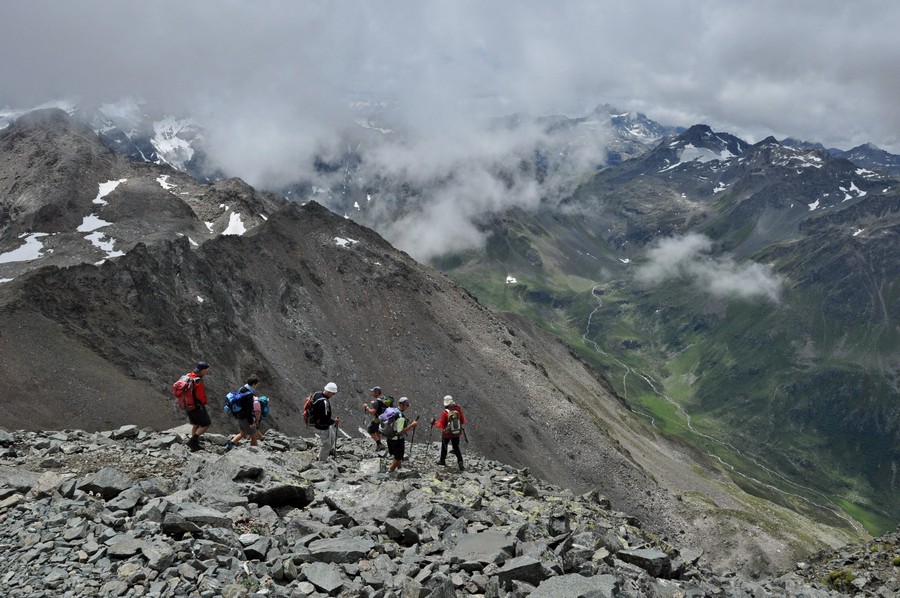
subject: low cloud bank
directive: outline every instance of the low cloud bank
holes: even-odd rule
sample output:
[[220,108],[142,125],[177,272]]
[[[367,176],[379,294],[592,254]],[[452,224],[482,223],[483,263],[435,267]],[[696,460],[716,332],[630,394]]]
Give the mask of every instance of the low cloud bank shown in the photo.
[[761,299],[778,303],[783,283],[782,277],[767,266],[753,262],[738,263],[730,256],[711,257],[712,241],[701,234],[690,234],[685,236],[668,238],[660,241],[647,252],[648,262],[638,268],[635,276],[637,281],[652,286],[656,286],[671,280],[686,280],[691,282],[699,289],[715,297],[738,298],[748,300]]

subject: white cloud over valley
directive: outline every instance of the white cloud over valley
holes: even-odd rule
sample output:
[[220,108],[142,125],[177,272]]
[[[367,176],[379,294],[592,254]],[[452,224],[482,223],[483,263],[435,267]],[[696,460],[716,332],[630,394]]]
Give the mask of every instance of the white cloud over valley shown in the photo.
[[694,284],[697,289],[716,297],[737,298],[749,300],[762,299],[778,303],[783,283],[782,278],[769,267],[755,262],[738,262],[728,255],[710,257],[713,246],[711,239],[699,234],[690,234],[680,237],[671,237],[659,241],[646,253],[647,261],[636,270],[635,279],[640,283],[655,286],[674,280],[686,280]]

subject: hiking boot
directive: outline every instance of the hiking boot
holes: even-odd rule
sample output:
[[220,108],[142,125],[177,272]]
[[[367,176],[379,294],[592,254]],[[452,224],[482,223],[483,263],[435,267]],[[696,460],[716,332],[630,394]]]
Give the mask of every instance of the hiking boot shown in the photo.
[[231,450],[233,448],[234,444],[230,441],[225,444],[224,449],[226,452]]
[[465,470],[464,466],[462,462],[458,462],[458,467],[459,471],[463,471]]
[[442,466],[446,466],[446,462],[443,460],[439,460],[437,463],[437,465]]

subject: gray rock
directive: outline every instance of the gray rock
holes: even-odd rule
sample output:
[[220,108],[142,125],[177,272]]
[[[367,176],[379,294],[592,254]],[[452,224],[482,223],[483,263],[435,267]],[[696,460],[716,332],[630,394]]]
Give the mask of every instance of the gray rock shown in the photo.
[[114,510],[122,510],[132,512],[137,507],[141,500],[145,495],[144,491],[138,484],[127,489],[111,500],[107,501],[107,508]]
[[40,498],[53,494],[66,480],[75,477],[71,474],[66,474],[50,471],[45,471],[38,479],[27,495],[32,498]]
[[373,541],[366,537],[340,537],[323,539],[314,541],[309,545],[310,559],[314,561],[337,563],[354,563],[364,558],[375,545]]
[[324,498],[325,502],[333,509],[352,518],[355,522],[365,522],[374,521],[379,524],[388,518],[406,518],[409,508],[409,504],[405,498],[406,491],[404,485],[399,482],[384,482],[374,487],[367,485],[342,485],[327,494]]
[[139,428],[135,425],[124,425],[117,430],[112,432],[111,438],[117,440],[129,438],[134,438],[138,436],[139,432]]
[[223,528],[230,528],[232,524],[231,519],[218,510],[195,503],[183,503],[176,508],[176,514],[188,522],[193,523],[199,526],[207,526]]
[[529,557],[517,557],[507,561],[496,573],[502,585],[506,584],[513,581],[521,581],[535,586],[551,576],[552,574],[541,562]]
[[665,553],[657,550],[645,549],[637,549],[635,550],[622,550],[618,552],[616,556],[623,561],[633,564],[645,570],[649,574],[654,577],[666,577],[671,571],[671,558]]
[[4,486],[12,488],[17,492],[24,494],[30,491],[39,479],[41,474],[36,473],[23,468],[3,466],[0,466],[0,487]]
[[146,557],[149,567],[156,571],[160,572],[169,568],[174,562],[176,555],[175,551],[166,544],[158,543],[144,543],[141,548],[142,553]]
[[110,557],[117,558],[128,558],[142,552],[146,542],[129,535],[118,535],[106,541],[107,549],[107,553]]
[[132,479],[115,468],[105,467],[94,473],[90,474],[77,485],[77,489],[87,492],[99,493],[101,497],[107,500],[114,498],[122,492],[132,487],[135,483]]
[[506,532],[491,530],[472,534],[464,534],[460,536],[455,546],[450,553],[451,558],[461,561],[472,561],[486,564],[493,563],[498,564],[503,562],[515,552],[516,539]]
[[550,578],[543,581],[538,585],[535,591],[530,594],[530,598],[613,598],[619,594],[618,583],[613,575],[599,575],[588,577],[576,574],[570,574]]
[[317,589],[328,594],[336,593],[346,583],[342,576],[339,568],[333,564],[316,562],[307,564],[302,566],[301,570],[307,581],[314,585]]

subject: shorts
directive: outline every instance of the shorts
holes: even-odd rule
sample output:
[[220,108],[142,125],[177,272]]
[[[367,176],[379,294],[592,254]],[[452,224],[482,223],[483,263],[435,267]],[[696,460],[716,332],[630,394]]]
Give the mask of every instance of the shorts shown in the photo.
[[379,431],[379,425],[378,421],[372,421],[367,428],[367,431],[370,435]]
[[211,423],[210,417],[205,406],[198,404],[195,409],[187,411],[189,422],[193,425],[201,427],[209,427]]
[[255,434],[256,430],[255,426],[253,426],[249,420],[242,418],[238,420],[238,422],[240,431],[246,435],[250,436]]
[[391,440],[387,440],[388,453],[396,460],[400,461],[404,460],[405,452],[405,440]]

